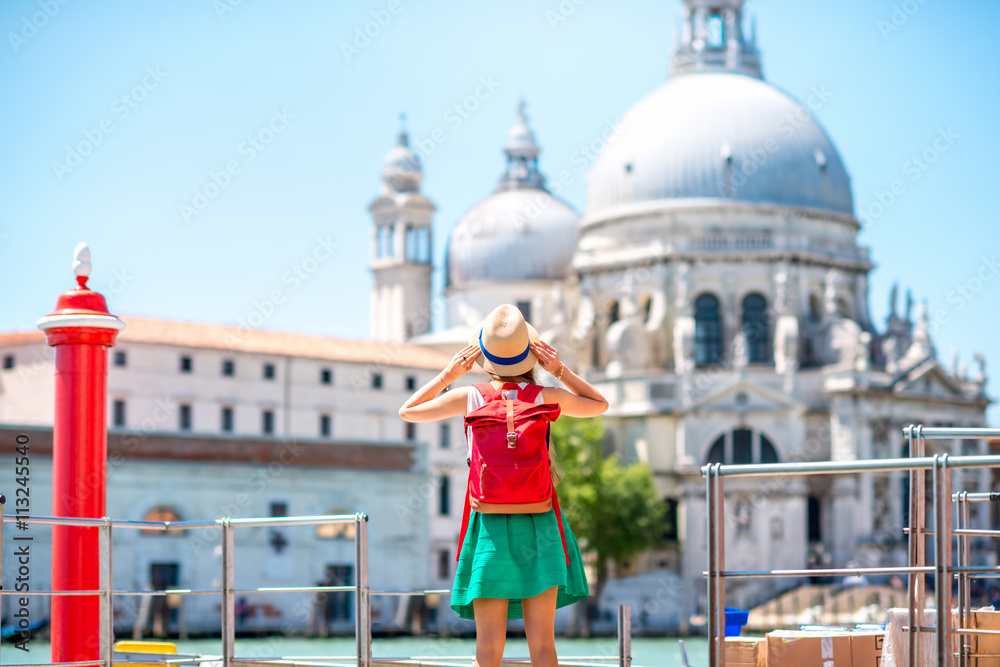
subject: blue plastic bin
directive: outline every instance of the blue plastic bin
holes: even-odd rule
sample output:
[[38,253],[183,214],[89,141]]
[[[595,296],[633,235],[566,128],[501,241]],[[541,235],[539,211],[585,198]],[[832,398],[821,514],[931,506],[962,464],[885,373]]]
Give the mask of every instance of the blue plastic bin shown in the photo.
[[748,611],[726,607],[725,610],[725,637],[736,637],[741,635],[742,628],[746,625],[748,618]]

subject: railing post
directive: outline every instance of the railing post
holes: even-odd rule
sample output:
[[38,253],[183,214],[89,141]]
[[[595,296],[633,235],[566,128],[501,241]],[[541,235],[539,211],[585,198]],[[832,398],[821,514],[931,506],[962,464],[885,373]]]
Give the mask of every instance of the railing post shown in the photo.
[[[970,575],[965,572],[958,572],[957,627],[962,628],[966,627],[968,621],[967,606],[969,602],[969,592],[967,588]],[[962,491],[957,494],[956,502],[957,506],[957,526],[960,530],[969,527],[968,516],[968,503],[967,492]],[[968,536],[963,535],[958,537],[957,565],[961,568],[968,566],[971,560],[968,554],[969,545]],[[959,667],[968,667],[967,645],[968,635],[958,634],[959,648]]]
[[716,464],[715,501],[715,514],[713,520],[716,525],[716,567],[717,624],[719,629],[718,642],[718,667],[725,667],[726,662],[725,649],[725,603],[726,583],[722,573],[725,569],[725,517],[724,480],[721,474],[721,464]]
[[4,495],[0,493],[0,590],[2,590],[3,560],[3,529],[4,523],[3,519],[4,513],[4,508],[6,499]]
[[715,483],[714,464],[709,464],[706,470],[706,513],[707,561],[707,593],[705,609],[709,649],[709,667],[718,667],[718,646],[717,642],[718,630],[718,611],[716,607],[715,590],[716,582],[715,575],[717,567],[715,561],[715,549],[716,535],[713,523],[715,493],[714,492]]
[[953,663],[952,657],[951,606],[951,542],[952,534],[951,515],[951,471],[948,467],[948,454],[939,454],[934,456],[933,478],[934,486],[935,540],[935,591],[937,612],[936,635],[938,667],[950,667]]
[[222,637],[223,667],[231,667],[235,649],[235,628],[234,571],[234,539],[233,528],[229,518],[221,518],[222,528],[222,601],[221,607],[222,619]]
[[371,607],[370,590],[368,582],[367,514],[359,513],[355,515],[356,573],[356,631],[357,663],[358,667],[371,667],[371,647],[372,643],[371,620]]
[[[909,500],[910,506],[908,551],[910,567],[924,567],[926,550],[925,543],[925,502],[924,473],[923,469],[912,469],[909,474],[910,478]],[[915,667],[921,664],[920,659],[922,648],[921,633],[913,629],[922,627],[924,622],[925,577],[923,573],[911,572],[908,577],[908,600],[909,618],[908,623],[910,630],[907,634],[908,643],[907,667]],[[908,453],[910,458],[923,457],[924,447],[919,426],[910,425],[906,430],[909,445]]]
[[618,605],[618,639],[619,659],[618,663],[619,667],[631,667],[631,617],[629,605]]
[[112,531],[112,523],[110,518],[104,517],[104,524],[100,529],[99,552],[99,583],[101,592],[100,601],[100,659],[105,667],[110,667],[113,663],[114,629],[113,620],[113,575],[112,560],[113,554]]

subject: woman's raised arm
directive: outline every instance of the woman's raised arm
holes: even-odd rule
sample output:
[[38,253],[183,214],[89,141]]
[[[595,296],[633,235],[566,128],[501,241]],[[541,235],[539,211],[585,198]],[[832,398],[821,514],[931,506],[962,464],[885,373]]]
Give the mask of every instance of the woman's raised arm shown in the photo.
[[426,422],[439,420],[458,415],[465,415],[468,391],[465,387],[439,395],[442,390],[463,375],[470,371],[479,353],[478,345],[469,345],[457,354],[443,371],[413,394],[399,410],[399,416],[407,422]]
[[609,406],[605,398],[594,387],[567,368],[559,359],[557,350],[543,341],[539,340],[532,343],[532,349],[542,367],[560,380],[568,388],[548,387],[543,388],[543,400],[547,403],[558,403],[563,414],[573,417],[593,417],[605,413]]

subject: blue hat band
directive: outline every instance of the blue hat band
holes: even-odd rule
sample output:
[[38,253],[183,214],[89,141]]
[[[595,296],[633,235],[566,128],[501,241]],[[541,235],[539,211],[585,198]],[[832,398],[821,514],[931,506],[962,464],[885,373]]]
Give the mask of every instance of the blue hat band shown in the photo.
[[483,330],[481,329],[479,337],[479,347],[484,357],[494,364],[507,365],[514,365],[526,359],[530,350],[530,342],[523,352],[513,357],[504,357],[493,355],[486,350],[482,340]]

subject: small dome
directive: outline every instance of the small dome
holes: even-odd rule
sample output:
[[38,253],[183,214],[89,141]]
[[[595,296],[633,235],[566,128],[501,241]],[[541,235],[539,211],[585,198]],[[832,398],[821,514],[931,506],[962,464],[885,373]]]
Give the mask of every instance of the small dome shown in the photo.
[[577,243],[578,214],[566,204],[542,189],[511,189],[497,192],[475,206],[464,216],[453,231],[449,240],[446,264],[448,286],[461,288],[480,281],[504,282],[538,280],[563,280],[567,275]]
[[538,146],[526,120],[523,101],[518,108],[518,121],[508,133],[505,148],[507,167],[501,178],[496,192],[472,208],[459,222],[449,239],[446,263],[446,282],[449,287],[461,288],[480,281],[509,282],[539,280],[561,280],[566,278],[577,243],[578,214],[568,205],[550,194],[545,188],[545,180],[537,167]]
[[408,135],[402,131],[399,136],[398,145],[387,154],[383,164],[382,176],[386,185],[396,192],[410,192],[418,190],[422,177],[421,165],[418,156],[408,147]]
[[807,109],[761,79],[722,71],[679,75],[640,102],[623,117],[588,176],[587,217],[626,204],[667,199],[702,198],[818,208],[852,216],[853,208],[849,177],[833,144]]

